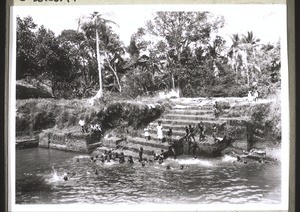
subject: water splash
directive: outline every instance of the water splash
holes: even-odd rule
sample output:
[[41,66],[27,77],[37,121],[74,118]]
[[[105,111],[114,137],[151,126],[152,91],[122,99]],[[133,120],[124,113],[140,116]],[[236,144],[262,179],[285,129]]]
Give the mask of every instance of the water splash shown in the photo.
[[224,155],[223,159],[222,157],[222,162],[233,162],[237,160],[236,157],[235,157],[228,155]]
[[111,161],[109,162],[105,162],[104,165],[110,166],[113,165],[118,164],[120,163],[115,161]]
[[56,169],[55,171],[54,167],[52,167],[53,171],[53,174],[51,179],[50,180],[50,181],[55,182],[59,181],[60,179],[58,175]]
[[73,157],[76,159],[89,158],[91,157],[88,155],[81,155]]
[[197,165],[208,166],[213,166],[213,163],[207,160],[199,159],[179,159],[178,162],[180,165],[195,165],[199,164]]

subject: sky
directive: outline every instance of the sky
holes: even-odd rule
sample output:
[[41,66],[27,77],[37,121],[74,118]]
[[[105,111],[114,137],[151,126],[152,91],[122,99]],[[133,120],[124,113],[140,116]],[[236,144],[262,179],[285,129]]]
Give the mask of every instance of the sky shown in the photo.
[[196,4],[198,5],[118,5],[68,6],[18,6],[13,8],[13,16],[16,17],[17,15],[21,17],[32,16],[35,23],[39,26],[43,25],[58,35],[65,29],[77,29],[77,19],[83,15],[87,15],[95,11],[102,13],[108,18],[116,22],[120,26],[114,30],[120,35],[120,38],[127,46],[128,45],[132,34],[140,27],[144,26],[146,21],[152,18],[155,11],[208,11],[217,16],[222,15],[225,19],[225,25],[218,33],[230,44],[230,35],[238,33],[241,34],[247,34],[247,31],[252,31],[256,38],[260,38],[262,43],[276,43],[280,37],[285,37],[286,29],[286,5],[210,5]]

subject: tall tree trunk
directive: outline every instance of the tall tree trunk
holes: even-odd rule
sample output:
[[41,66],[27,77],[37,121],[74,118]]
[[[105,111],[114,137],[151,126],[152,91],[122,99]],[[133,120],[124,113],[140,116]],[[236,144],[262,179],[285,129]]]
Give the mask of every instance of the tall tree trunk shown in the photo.
[[172,88],[174,91],[175,89],[175,81],[173,71],[171,74]]
[[236,65],[235,66],[235,74],[236,78],[235,76],[236,83],[238,83],[238,69]]
[[113,73],[115,77],[116,81],[117,79],[118,89],[120,93],[122,90],[118,75],[117,74],[116,70],[112,67],[108,58],[106,54],[105,53],[105,57],[109,67]]
[[99,45],[98,31],[96,27],[96,46],[97,62],[98,66],[99,80],[99,98],[102,98],[103,96],[103,88],[102,77],[101,68],[102,68],[100,60]]
[[249,85],[250,81],[249,83],[250,79],[249,74],[249,70],[247,66],[246,69],[247,83],[248,87]]

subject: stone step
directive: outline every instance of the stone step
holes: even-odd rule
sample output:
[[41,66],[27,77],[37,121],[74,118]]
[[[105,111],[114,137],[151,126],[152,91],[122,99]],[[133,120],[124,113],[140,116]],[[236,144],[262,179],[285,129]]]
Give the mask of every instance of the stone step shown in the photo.
[[[167,135],[167,131],[170,129],[172,129],[172,134],[173,136],[177,136],[181,137],[185,136],[186,132],[185,130],[185,126],[183,125],[174,125],[170,124],[168,125],[164,125],[163,124],[164,130],[163,129],[164,135]],[[210,125],[205,124],[205,132],[210,132],[211,130],[211,128],[213,124],[212,122]],[[156,135],[157,133],[156,128],[153,128],[149,130],[149,133],[152,134]]]
[[[179,125],[186,126],[190,124],[195,125],[199,123],[199,120],[195,120],[179,119],[174,120],[170,119],[166,119],[162,118],[157,120],[160,121],[161,121],[163,127],[168,124],[175,125]],[[227,120],[223,121],[219,119],[215,120],[211,120],[207,119],[202,121],[204,124],[208,123],[212,123],[221,124],[227,122],[225,121]],[[157,123],[155,123],[156,125],[154,126],[157,126]]]
[[224,118],[226,117],[219,118],[215,118],[208,117],[201,119],[197,120],[191,119],[176,119],[162,118],[158,119],[155,123],[157,126],[157,122],[160,121],[161,121],[163,126],[165,125],[163,124],[176,124],[183,125],[185,126],[190,124],[195,125],[199,123],[201,121],[205,124],[215,123],[218,125],[223,124],[221,123],[226,123],[230,125],[236,125],[243,124],[247,119],[242,117],[236,118]]
[[130,142],[138,145],[145,146],[149,146],[162,149],[166,149],[168,148],[168,144],[166,143],[160,143],[156,137],[154,136],[157,134],[152,134],[152,136],[150,135],[152,138],[156,138],[154,139],[146,140],[144,137],[144,135],[140,135],[135,137],[129,136],[127,136],[127,142]]
[[168,150],[168,147],[166,146],[162,147],[164,148],[158,147],[146,146],[135,143],[127,142],[121,142],[118,146],[120,147],[116,149],[127,150],[128,150],[139,153],[138,152],[140,151],[140,147],[143,147],[143,153],[147,154],[148,155],[153,155],[153,151],[155,153],[158,153],[162,150],[160,149]]
[[198,115],[213,114],[213,110],[209,110],[197,109],[173,109],[167,114],[179,114],[194,115]]
[[[172,137],[172,139],[176,139],[177,140],[182,138],[185,137],[186,134],[185,131],[179,131],[173,130]],[[157,135],[154,131],[153,133],[149,133],[151,140],[153,140],[157,142],[159,142],[158,137],[157,139]],[[229,135],[235,138],[238,137],[246,137],[246,131],[244,131],[244,132],[237,135],[235,134]],[[218,131],[217,136],[222,137],[226,134],[228,133],[224,131],[219,130],[221,131]],[[206,135],[212,135],[212,134],[211,130],[207,130],[203,133]],[[196,139],[197,138],[198,140],[199,134],[197,131],[194,135]],[[143,135],[137,135],[137,137],[143,138]],[[167,135],[168,134],[164,133],[164,137],[167,137]]]
[[89,144],[87,145],[88,149],[91,149],[95,148],[100,147],[102,146],[102,142],[97,142],[95,143]]
[[[231,136],[235,138],[242,137],[246,137],[247,135],[247,130],[246,126],[240,125],[242,126],[227,126],[227,130],[225,131],[222,125],[217,125],[219,135],[222,136],[225,134],[229,133],[230,135]],[[186,135],[185,126],[181,125],[175,125],[169,124],[167,125],[163,125],[164,128],[163,133],[164,131],[164,136],[167,136],[167,132],[171,127],[172,131],[173,138],[176,138],[178,135],[180,139]],[[208,123],[204,124],[205,129],[204,133],[207,135],[211,135],[212,133],[212,125],[215,123],[211,123],[207,124]],[[157,132],[155,127],[149,130],[149,133],[152,139],[157,140]],[[144,135],[142,132],[140,135],[137,135],[135,136],[144,137]],[[197,131],[195,136],[197,137],[199,134]]]
[[193,120],[200,120],[198,121],[205,120],[216,120],[215,116],[212,114],[199,115],[189,114],[167,114],[162,117],[164,119],[174,120],[175,119]]
[[[138,152],[127,150],[117,149],[113,149],[113,152],[117,152],[119,155],[122,151],[123,152],[125,157],[132,156],[134,158],[139,158],[139,156]],[[109,148],[102,146],[104,147],[98,147],[94,153],[92,154],[93,156],[98,155],[100,156],[99,153],[102,154],[103,154],[105,150],[108,151],[112,149],[110,148]],[[145,155],[150,156],[150,155],[145,154]]]
[[176,105],[172,108],[177,109],[183,109],[188,110],[186,109],[197,110],[210,110],[214,108],[214,105],[212,104],[207,104],[203,105],[197,104],[192,105],[188,104],[184,105],[186,104],[179,104],[177,105]]
[[[172,135],[173,139],[177,137],[178,135],[180,139],[181,138],[185,136],[185,131],[179,131],[173,130],[173,134]],[[150,141],[151,140],[154,142],[158,143],[159,141],[158,137],[157,139],[157,135],[156,131],[152,131],[150,132],[149,130],[149,136],[151,137]],[[138,137],[144,139],[144,134],[136,134],[135,137]],[[165,138],[166,136],[167,138],[167,133],[165,130],[163,134]]]
[[[162,124],[163,128],[163,131],[167,132],[171,127],[172,131],[177,130],[181,130],[185,131],[185,127],[189,124],[195,125],[193,126],[195,127],[199,122],[200,121],[195,122],[191,122],[190,120],[186,122],[183,124],[181,123],[177,124],[179,123],[172,124],[177,121],[173,121],[173,123],[165,122]],[[205,129],[210,128],[211,128],[213,124],[216,124],[217,126],[221,126],[221,125],[226,122],[221,122],[209,121],[204,121],[206,120],[202,121],[203,124]],[[149,124],[150,128],[149,131],[154,132],[156,132],[157,123],[151,123]],[[244,128],[246,128],[245,126]]]
[[38,147],[39,145],[39,141],[38,137],[35,137],[31,138],[27,138],[29,139],[23,138],[25,139],[20,139],[16,140],[16,148],[18,149],[27,148]]

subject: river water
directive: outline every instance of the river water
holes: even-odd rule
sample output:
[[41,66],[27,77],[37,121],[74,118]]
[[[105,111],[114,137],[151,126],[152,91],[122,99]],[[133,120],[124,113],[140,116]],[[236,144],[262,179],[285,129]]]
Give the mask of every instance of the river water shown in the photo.
[[[250,163],[246,164],[232,163],[234,158],[227,156],[211,159],[203,158],[198,159],[183,157],[177,160],[167,159],[160,165],[154,162],[147,163],[144,168],[137,161],[133,164],[112,162],[103,164],[99,161],[93,162],[88,155],[37,148],[16,150],[16,204],[57,204],[80,203],[101,203],[105,204],[126,203],[157,203],[162,204],[175,203],[180,204],[191,203],[195,204],[216,203],[231,203],[235,204],[254,203],[279,204],[281,199],[281,177],[280,164],[272,164]],[[64,172],[70,172],[71,178],[67,181],[62,180]],[[170,170],[166,169],[167,165],[171,166]],[[182,164],[184,169],[179,169]]]

